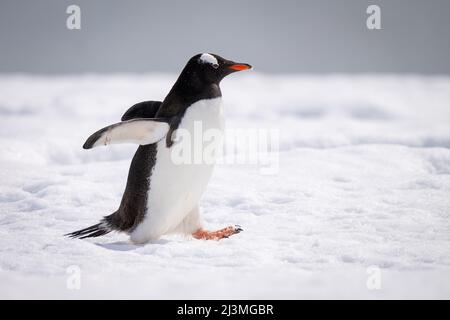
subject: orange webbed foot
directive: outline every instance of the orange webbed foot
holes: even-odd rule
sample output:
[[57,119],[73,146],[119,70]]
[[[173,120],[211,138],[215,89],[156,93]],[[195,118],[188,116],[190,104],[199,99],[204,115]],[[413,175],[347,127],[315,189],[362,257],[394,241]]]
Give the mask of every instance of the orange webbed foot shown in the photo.
[[244,230],[238,225],[234,225],[236,226],[231,226],[215,231],[208,231],[201,229],[197,230],[196,232],[192,234],[193,237],[197,239],[210,240],[219,240],[225,238],[227,238],[232,235],[239,233]]

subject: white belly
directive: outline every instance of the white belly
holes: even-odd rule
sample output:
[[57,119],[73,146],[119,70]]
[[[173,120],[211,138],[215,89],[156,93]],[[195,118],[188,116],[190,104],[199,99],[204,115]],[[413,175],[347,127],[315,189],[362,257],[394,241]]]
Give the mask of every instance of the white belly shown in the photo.
[[[136,242],[145,242],[157,239],[162,235],[174,230],[197,205],[210,179],[214,167],[214,163],[203,161],[202,156],[209,146],[211,150],[211,141],[202,141],[206,130],[222,133],[224,124],[221,98],[197,101],[187,109],[176,133],[176,137],[184,133],[190,134],[190,148],[186,148],[186,140],[177,142],[167,149],[165,139],[158,142],[157,147],[156,163],[152,171],[147,201],[147,212],[143,221],[131,234],[131,239]],[[183,146],[182,158],[179,152]],[[198,131],[200,124],[202,131]],[[185,135],[181,138],[186,139]]]

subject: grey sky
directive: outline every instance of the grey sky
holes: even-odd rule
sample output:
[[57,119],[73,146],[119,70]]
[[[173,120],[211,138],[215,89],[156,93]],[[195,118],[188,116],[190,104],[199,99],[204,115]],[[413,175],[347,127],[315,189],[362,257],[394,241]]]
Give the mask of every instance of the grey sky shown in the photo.
[[[129,0],[39,0],[0,0],[0,72],[67,73],[90,72],[124,72],[179,71],[189,57],[198,52],[214,52],[229,58],[251,63],[261,72],[397,72],[450,74],[450,1],[446,0],[338,0],[220,0],[161,1]],[[382,11],[382,30],[367,30],[366,25],[366,9],[369,4],[379,4]],[[71,4],[80,5],[82,13],[82,29],[74,31],[66,28],[66,7]]]

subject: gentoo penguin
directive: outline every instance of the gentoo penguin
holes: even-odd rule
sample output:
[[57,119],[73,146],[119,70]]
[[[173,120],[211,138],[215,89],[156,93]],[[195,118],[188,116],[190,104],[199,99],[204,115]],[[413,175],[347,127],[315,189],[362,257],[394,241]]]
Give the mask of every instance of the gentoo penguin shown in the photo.
[[104,217],[99,223],[87,228],[66,235],[75,238],[99,237],[112,231],[124,232],[130,235],[131,241],[139,244],[153,241],[168,233],[182,233],[189,234],[198,239],[217,240],[239,233],[242,229],[238,226],[230,226],[217,231],[208,231],[203,228],[199,213],[199,201],[211,177],[214,163],[175,163],[171,154],[177,143],[177,133],[183,130],[193,134],[195,122],[202,124],[203,132],[208,129],[223,130],[223,112],[221,104],[221,92],[219,84],[224,77],[234,72],[250,69],[251,65],[244,63],[237,63],[223,58],[215,54],[205,53],[196,55],[190,59],[170,91],[163,101],[146,101],[133,105],[122,117],[121,122],[106,127],[92,134],[82,148],[87,149],[99,146],[120,143],[137,143],[139,146],[131,162],[125,191],[118,209],[110,215]]

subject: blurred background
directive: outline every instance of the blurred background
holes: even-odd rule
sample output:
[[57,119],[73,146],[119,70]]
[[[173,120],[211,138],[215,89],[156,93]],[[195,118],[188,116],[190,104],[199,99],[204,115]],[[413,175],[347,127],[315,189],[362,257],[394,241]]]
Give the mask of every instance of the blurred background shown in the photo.
[[[251,62],[258,71],[274,73],[407,73],[448,74],[450,70],[448,59],[450,55],[449,19],[450,1],[444,0],[375,0],[283,0],[248,0],[244,1],[194,0],[187,1],[175,0],[162,1],[134,0],[127,1],[111,0],[44,0],[40,1],[22,0],[0,0],[0,72],[53,73],[178,72],[187,58],[198,52],[214,52],[233,59]],[[66,9],[71,3],[81,7],[81,30],[67,30],[66,25]],[[366,26],[367,8],[371,3],[381,6],[381,30],[369,30]]]

